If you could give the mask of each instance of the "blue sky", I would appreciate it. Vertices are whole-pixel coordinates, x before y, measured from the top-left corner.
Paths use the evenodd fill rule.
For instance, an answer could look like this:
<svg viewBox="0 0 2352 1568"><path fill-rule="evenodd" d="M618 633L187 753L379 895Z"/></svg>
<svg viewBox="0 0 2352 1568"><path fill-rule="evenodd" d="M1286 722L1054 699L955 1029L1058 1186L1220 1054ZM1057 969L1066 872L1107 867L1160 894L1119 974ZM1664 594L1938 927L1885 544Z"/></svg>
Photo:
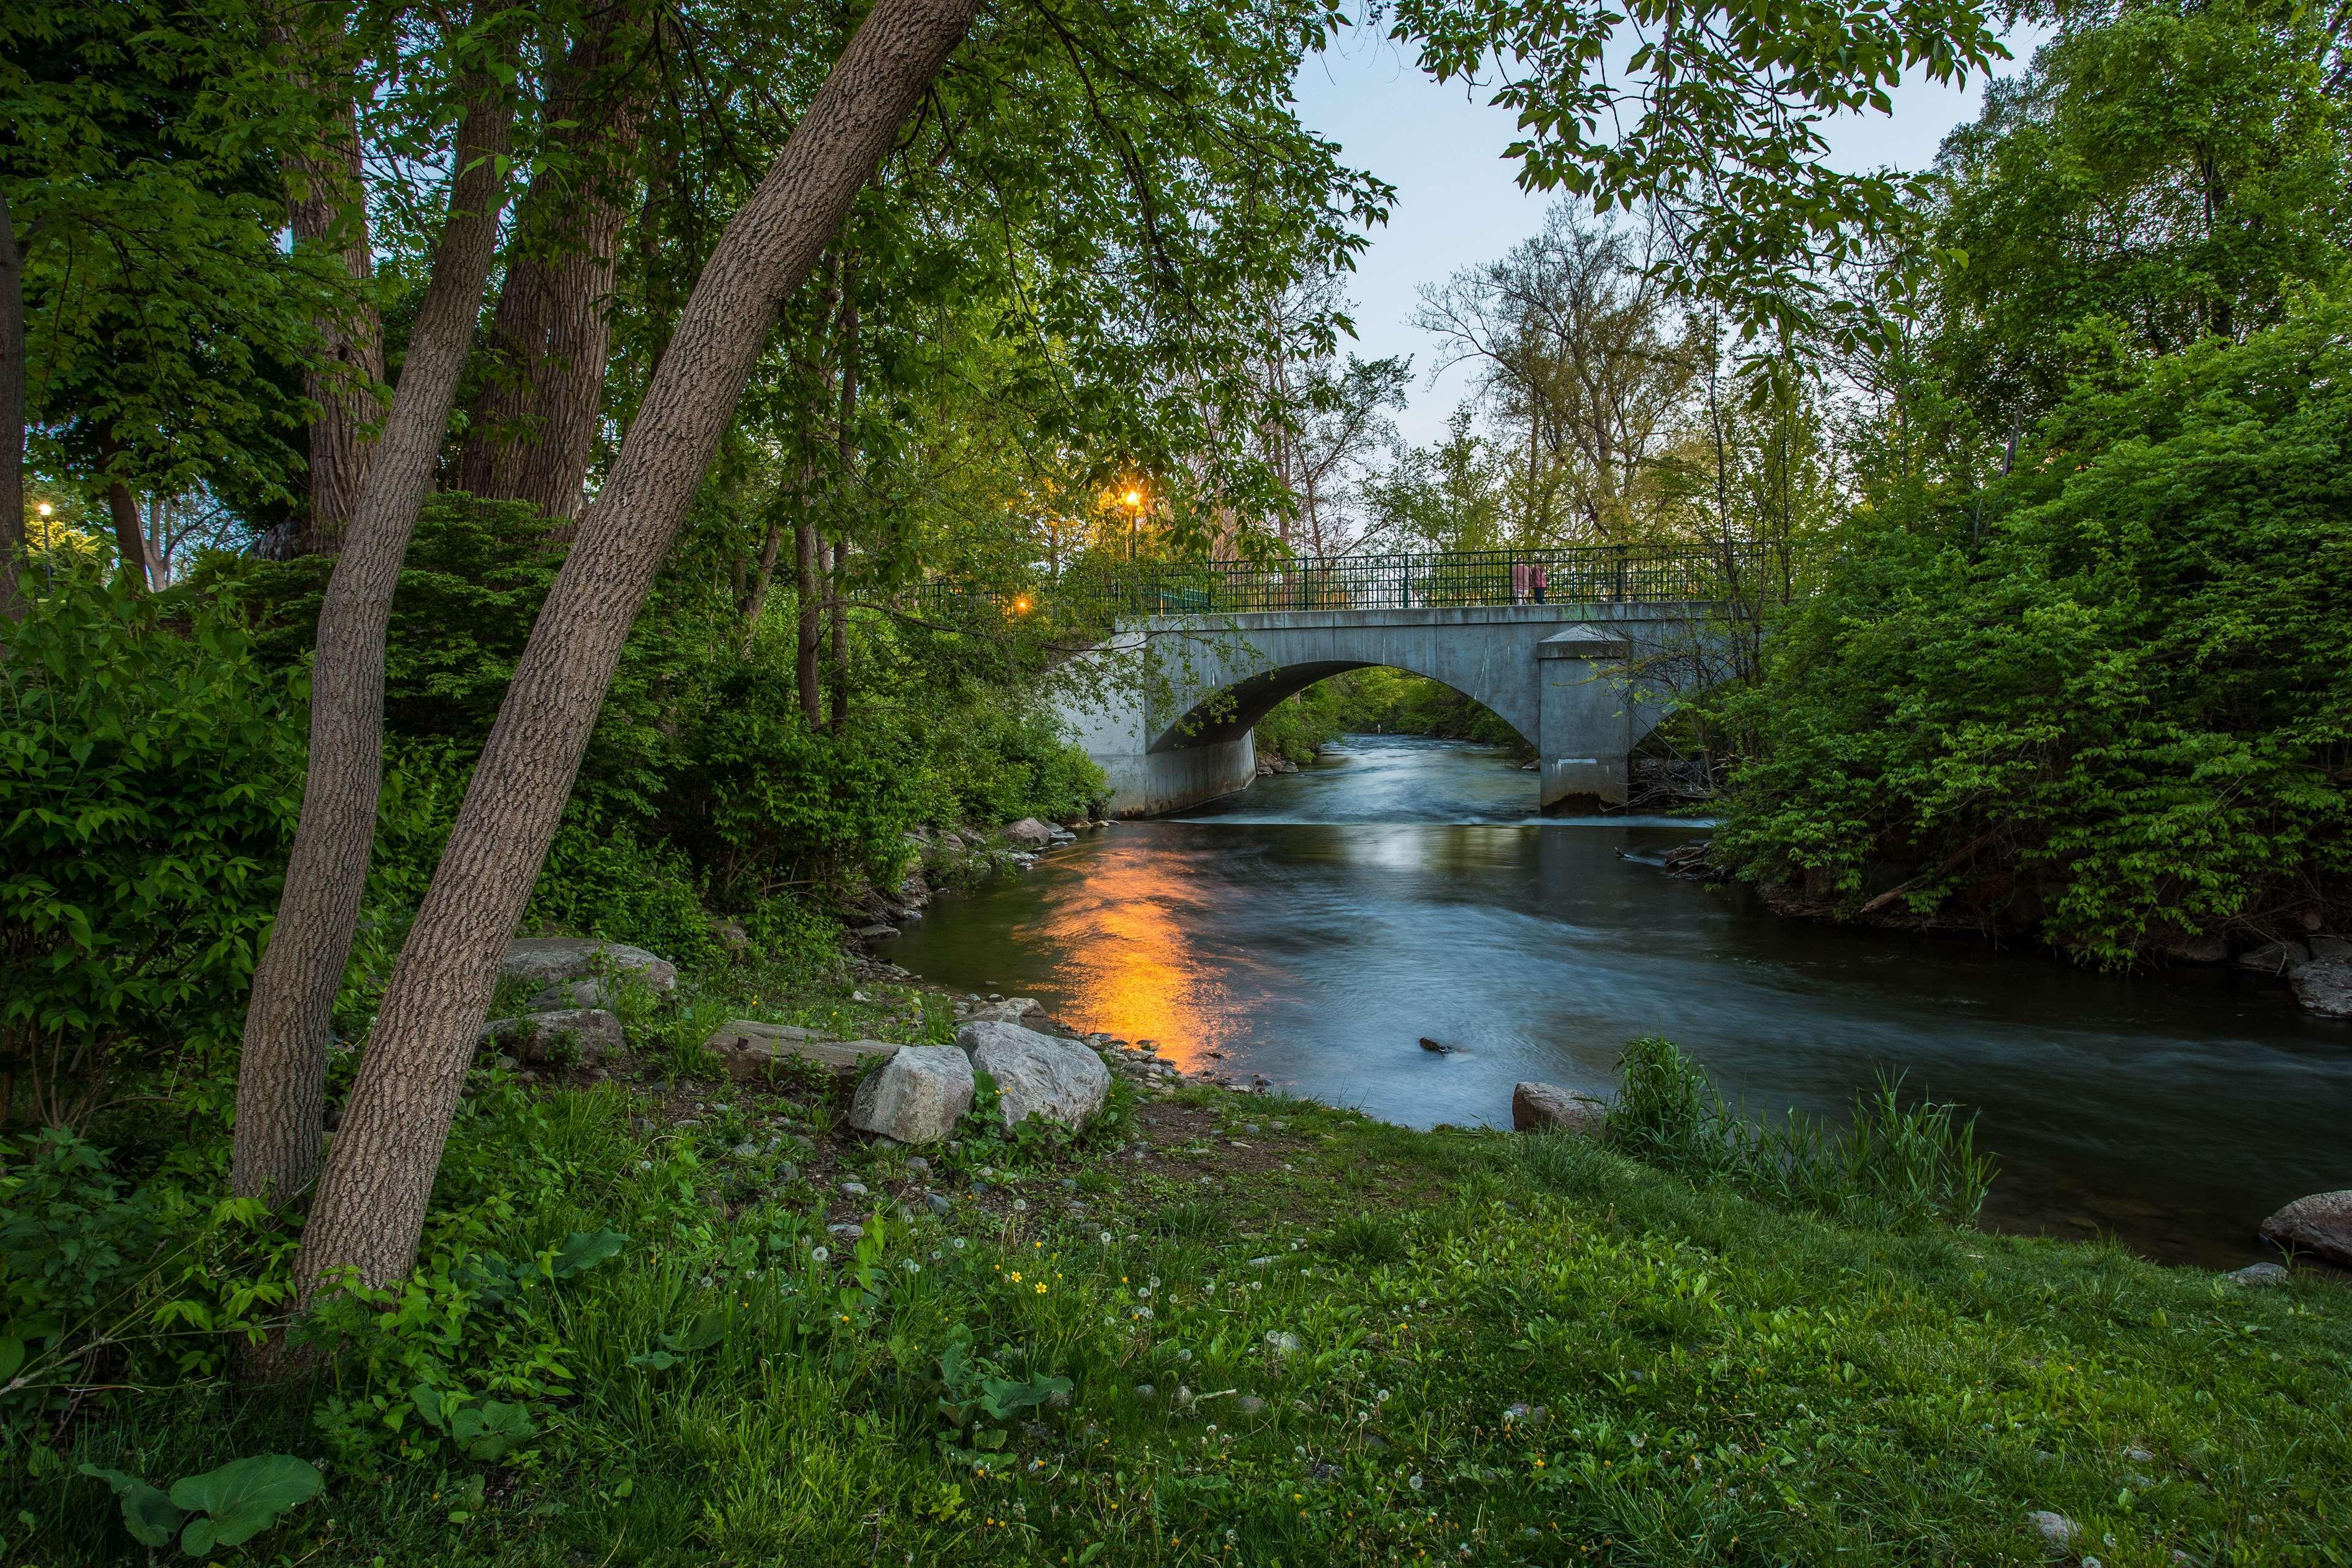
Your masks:
<svg viewBox="0 0 2352 1568"><path fill-rule="evenodd" d="M1353 350L1367 357L1412 355L1415 371L1412 405L1397 421L1406 437L1423 443L1442 433L1446 417L1468 391L1467 370L1450 371L1432 388L1427 378L1434 344L1410 325L1417 287L1500 254L1538 228L1549 197L1521 193L1513 183L1516 165L1500 156L1515 132L1511 113L1486 106L1484 94L1433 84L1394 47L1358 28L1344 36L1337 48L1307 61L1297 84L1302 117L1309 127L1340 143L1349 161L1397 186L1399 198L1387 225L1374 229L1349 287L1360 339ZM1924 81L1905 84L1894 94L1894 114L1843 118L1827 128L1835 165L1855 170L1882 165L1917 170L1929 163L1947 131L1975 116L1983 88L1980 78L1956 89ZM2040 35L2027 30L2008 38L2015 60L2000 67L2003 75L2021 68Z"/></svg>

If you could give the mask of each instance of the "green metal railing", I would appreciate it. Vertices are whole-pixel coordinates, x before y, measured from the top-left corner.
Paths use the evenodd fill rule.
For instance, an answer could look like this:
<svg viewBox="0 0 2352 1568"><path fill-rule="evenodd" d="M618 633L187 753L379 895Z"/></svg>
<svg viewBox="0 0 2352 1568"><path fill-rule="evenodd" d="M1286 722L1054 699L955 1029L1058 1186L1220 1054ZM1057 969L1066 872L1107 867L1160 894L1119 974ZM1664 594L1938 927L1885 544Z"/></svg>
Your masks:
<svg viewBox="0 0 2352 1568"><path fill-rule="evenodd" d="M1778 572L1769 546L1742 543L1714 547L1605 546L1536 551L1484 551L1297 558L1264 564L1235 561L1088 563L993 586L937 578L907 591L900 603L914 612L954 617L991 609L1001 614L1045 614L1058 621L1097 622L1146 616L1249 614L1305 611L1445 608L1528 603L1643 602L1727 600L1753 594Z"/></svg>

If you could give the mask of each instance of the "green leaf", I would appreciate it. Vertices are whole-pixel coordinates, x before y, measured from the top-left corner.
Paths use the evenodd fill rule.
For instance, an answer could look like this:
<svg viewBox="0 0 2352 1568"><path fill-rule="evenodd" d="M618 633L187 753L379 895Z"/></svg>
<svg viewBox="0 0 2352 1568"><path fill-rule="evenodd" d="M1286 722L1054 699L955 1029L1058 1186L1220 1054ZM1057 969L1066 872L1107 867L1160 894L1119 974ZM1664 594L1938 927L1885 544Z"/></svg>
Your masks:
<svg viewBox="0 0 2352 1568"><path fill-rule="evenodd" d="M1073 1385L1066 1376L1040 1376L1024 1383L989 1377L982 1382L982 1408L992 1418L1003 1420L1023 1410L1034 1408L1057 1395L1068 1392Z"/></svg>
<svg viewBox="0 0 2352 1568"><path fill-rule="evenodd" d="M411 1397L421 1419L436 1431L446 1432L448 1428L449 1403L444 1395L428 1383L420 1382L412 1391Z"/></svg>
<svg viewBox="0 0 2352 1568"><path fill-rule="evenodd" d="M456 1412L451 1420L450 1435L468 1458L487 1462L496 1461L537 1433L528 1411L520 1405L487 1400L467 1405Z"/></svg>
<svg viewBox="0 0 2352 1568"><path fill-rule="evenodd" d="M626 1235L611 1231L572 1232L550 1260L546 1268L551 1279L561 1281L594 1266L615 1255L628 1241Z"/></svg>
<svg viewBox="0 0 2352 1568"><path fill-rule="evenodd" d="M84 1463L79 1473L106 1481L120 1500L125 1526L135 1540L151 1548L168 1544L185 1515L163 1491L129 1474Z"/></svg>
<svg viewBox="0 0 2352 1568"><path fill-rule="evenodd" d="M26 1358L26 1348L22 1339L12 1336L0 1336L0 1382L13 1378Z"/></svg>
<svg viewBox="0 0 2352 1568"><path fill-rule="evenodd" d="M292 1455L274 1454L244 1458L201 1475L182 1479L173 1487L169 1500L184 1510L204 1511L211 1516L211 1534L193 1554L201 1554L214 1544L236 1546L275 1523L278 1518L318 1494L324 1487L323 1476L315 1466Z"/></svg>

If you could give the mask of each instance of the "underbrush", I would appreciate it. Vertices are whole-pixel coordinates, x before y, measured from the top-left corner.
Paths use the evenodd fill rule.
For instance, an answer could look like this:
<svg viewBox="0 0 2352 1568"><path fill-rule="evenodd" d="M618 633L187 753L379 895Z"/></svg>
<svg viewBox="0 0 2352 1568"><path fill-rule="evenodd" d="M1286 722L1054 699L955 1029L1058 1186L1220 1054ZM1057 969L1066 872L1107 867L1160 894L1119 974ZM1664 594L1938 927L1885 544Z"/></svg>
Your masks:
<svg viewBox="0 0 2352 1568"><path fill-rule="evenodd" d="M1567 1136L1395 1129L1342 1112L1197 1087L1140 1099L1121 1084L1112 1117L1082 1138L983 1132L919 1154L846 1134L846 1083L815 1072L740 1085L705 1075L682 1042L767 983L743 970L632 1019L680 1048L625 1082L478 1070L436 1191L424 1265L404 1287L331 1309L315 1375L260 1390L232 1382L226 1358L125 1378L127 1343L89 1358L69 1401L9 1430L16 1511L0 1559L48 1565L121 1561L132 1552L114 1492L79 1467L163 1479L271 1451L320 1461L326 1492L221 1560L426 1563L1769 1563L2042 1561L2029 1510L2063 1512L2103 1564L2344 1563L2352 1492L2352 1299L2322 1279L2258 1291L2095 1248L1886 1220L1919 1184L1874 1174L1858 1209L1817 1175L1761 1203L1737 1191L1836 1144L1730 1132L1698 1079L1652 1048L1628 1061L1626 1132L1675 1108L1713 1127L1681 1155L1698 1185ZM945 1039L952 1021L935 998L866 976L837 988L769 997L767 1015L894 1039ZM1924 1137L1942 1153L1889 1166L1964 1197L1956 1150L1916 1113L1849 1148ZM184 1323L154 1343L175 1354L221 1340Z"/></svg>

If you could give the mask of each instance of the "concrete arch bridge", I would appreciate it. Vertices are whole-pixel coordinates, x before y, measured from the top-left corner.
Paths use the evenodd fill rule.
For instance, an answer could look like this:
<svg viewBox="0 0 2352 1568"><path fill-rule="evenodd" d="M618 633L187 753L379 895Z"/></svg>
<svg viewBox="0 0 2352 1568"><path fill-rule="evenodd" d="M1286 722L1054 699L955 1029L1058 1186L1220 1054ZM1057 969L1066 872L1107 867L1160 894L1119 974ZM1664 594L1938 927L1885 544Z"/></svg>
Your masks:
<svg viewBox="0 0 2352 1568"><path fill-rule="evenodd" d="M1515 728L1539 755L1539 803L1545 811L1609 810L1627 804L1630 756L1672 707L1672 694L1705 677L1730 648L1730 605L1753 594L1767 565L1751 546L1729 553L1717 549L1591 549L1516 556L1501 552L1294 560L1272 570L1222 563L1141 574L1108 584L1118 608L1112 637L1075 663L1061 715L1111 781L1115 813L1137 817L1178 810L1247 787L1256 770L1251 727L1281 700L1328 676L1352 669L1387 665L1437 681L1486 706Z"/></svg>

